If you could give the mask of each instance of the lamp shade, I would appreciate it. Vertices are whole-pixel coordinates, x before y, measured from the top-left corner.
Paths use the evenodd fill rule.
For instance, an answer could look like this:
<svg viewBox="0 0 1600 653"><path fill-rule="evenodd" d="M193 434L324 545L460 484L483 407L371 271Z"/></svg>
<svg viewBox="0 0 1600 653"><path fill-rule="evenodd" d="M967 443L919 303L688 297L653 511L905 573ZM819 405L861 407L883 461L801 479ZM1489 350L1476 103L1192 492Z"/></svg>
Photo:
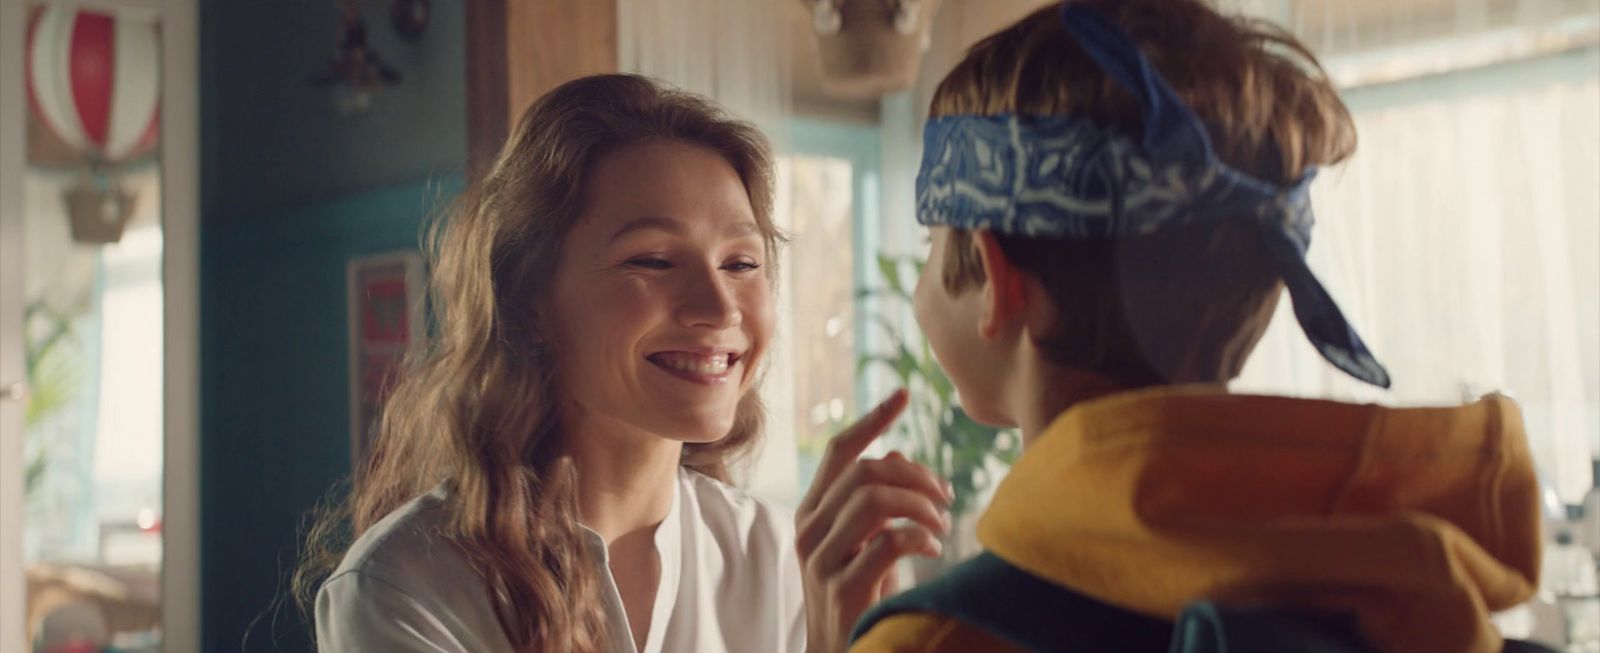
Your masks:
<svg viewBox="0 0 1600 653"><path fill-rule="evenodd" d="M915 82L934 19L942 0L801 0L813 13L813 36L816 41L824 91L832 95L845 98L870 98L910 88Z"/></svg>

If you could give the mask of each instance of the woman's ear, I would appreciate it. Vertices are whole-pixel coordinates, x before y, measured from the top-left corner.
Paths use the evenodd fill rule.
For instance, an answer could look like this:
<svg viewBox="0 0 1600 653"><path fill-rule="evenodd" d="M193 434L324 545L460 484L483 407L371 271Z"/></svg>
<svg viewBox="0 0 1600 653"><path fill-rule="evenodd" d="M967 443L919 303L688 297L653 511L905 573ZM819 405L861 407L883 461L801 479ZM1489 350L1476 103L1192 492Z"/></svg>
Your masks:
<svg viewBox="0 0 1600 653"><path fill-rule="evenodd" d="M1021 318L1027 306L1027 298L1022 271L1015 266L1004 253L992 231L985 230L973 231L972 245L977 248L985 279L982 290L983 310L980 321L980 334L986 338L993 338Z"/></svg>

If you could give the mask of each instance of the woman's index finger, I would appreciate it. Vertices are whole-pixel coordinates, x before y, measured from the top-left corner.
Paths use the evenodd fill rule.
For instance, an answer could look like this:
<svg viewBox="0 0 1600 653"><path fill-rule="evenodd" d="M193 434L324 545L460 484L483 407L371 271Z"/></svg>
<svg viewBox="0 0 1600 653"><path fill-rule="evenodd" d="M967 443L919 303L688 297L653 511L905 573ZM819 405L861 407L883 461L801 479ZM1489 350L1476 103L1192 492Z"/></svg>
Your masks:
<svg viewBox="0 0 1600 653"><path fill-rule="evenodd" d="M829 443L806 495L800 506L800 512L805 513L814 509L821 497L843 471L864 452L867 447L886 431L904 410L908 401L907 391L900 388L883 401L870 413L834 436Z"/></svg>

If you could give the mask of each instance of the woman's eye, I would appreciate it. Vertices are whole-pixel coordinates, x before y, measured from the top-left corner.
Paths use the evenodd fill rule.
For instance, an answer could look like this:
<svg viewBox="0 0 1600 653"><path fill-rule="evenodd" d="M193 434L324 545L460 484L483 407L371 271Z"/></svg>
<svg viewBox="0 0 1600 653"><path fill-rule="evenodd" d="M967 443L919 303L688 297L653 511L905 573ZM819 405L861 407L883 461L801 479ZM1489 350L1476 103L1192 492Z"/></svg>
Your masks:
<svg viewBox="0 0 1600 653"><path fill-rule="evenodd" d="M629 259L625 264L631 267L656 270L663 270L671 267L671 263L665 259L657 257L640 257Z"/></svg>
<svg viewBox="0 0 1600 653"><path fill-rule="evenodd" d="M737 272L747 272L756 270L762 268L761 264L754 261L741 259L736 261L729 262L723 266L725 270Z"/></svg>

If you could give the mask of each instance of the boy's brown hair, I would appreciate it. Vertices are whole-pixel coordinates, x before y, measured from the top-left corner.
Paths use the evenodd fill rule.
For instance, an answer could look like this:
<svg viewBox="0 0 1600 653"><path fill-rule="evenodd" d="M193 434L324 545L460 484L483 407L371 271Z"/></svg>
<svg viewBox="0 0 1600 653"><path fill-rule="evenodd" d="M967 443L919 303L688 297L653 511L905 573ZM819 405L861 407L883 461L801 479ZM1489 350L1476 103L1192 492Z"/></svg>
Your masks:
<svg viewBox="0 0 1600 653"><path fill-rule="evenodd" d="M1222 220L1123 240L1064 240L995 235L1008 261L1039 279L1058 309L1051 332L1036 340L1047 357L1057 364L1094 372L1130 388L1177 383L1225 382L1237 377L1273 315L1283 285L1267 259L1254 226L1247 221ZM1076 0L1091 5L1129 33L1152 64L1207 126L1215 150L1224 163L1271 183L1289 184L1310 166L1333 164L1348 158L1356 144L1352 119L1311 53L1291 35L1266 23L1221 15L1200 0ZM976 115L1086 116L1138 139L1140 109L1134 97L1100 70L1074 42L1061 23L1057 2L974 45L942 82L932 99L931 116ZM983 282L984 274L970 233L955 228L946 240L943 285L954 294Z"/></svg>

